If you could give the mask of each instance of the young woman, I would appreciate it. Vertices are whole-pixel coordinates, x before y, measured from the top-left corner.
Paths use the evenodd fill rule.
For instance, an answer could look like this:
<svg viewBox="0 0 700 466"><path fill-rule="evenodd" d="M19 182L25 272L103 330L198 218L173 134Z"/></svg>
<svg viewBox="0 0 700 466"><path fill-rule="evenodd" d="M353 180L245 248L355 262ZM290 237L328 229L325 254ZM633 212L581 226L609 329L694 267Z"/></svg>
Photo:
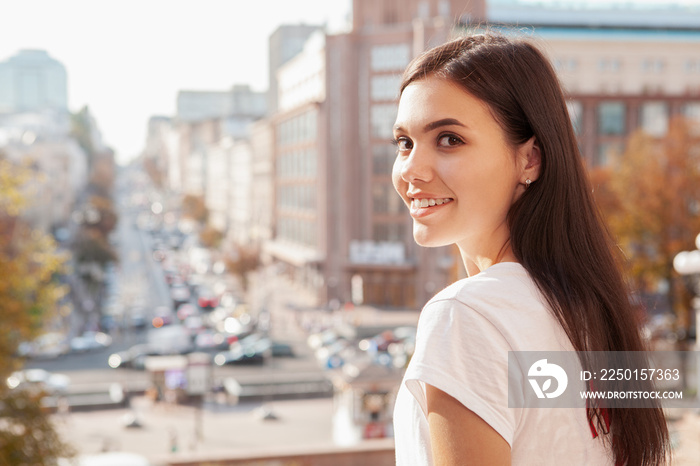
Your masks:
<svg viewBox="0 0 700 466"><path fill-rule="evenodd" d="M394 186L411 212L415 242L427 247L457 244L468 276L438 293L424 308L419 321L416 349L399 392L394 413L397 465L519 464L524 465L656 465L667 461L668 433L663 413L657 403L646 409L508 408L508 351L640 351L644 349L616 258L615 247L596 210L558 79L546 58L530 42L490 33L459 38L418 56L404 73L394 134L397 154L393 172Z"/></svg>

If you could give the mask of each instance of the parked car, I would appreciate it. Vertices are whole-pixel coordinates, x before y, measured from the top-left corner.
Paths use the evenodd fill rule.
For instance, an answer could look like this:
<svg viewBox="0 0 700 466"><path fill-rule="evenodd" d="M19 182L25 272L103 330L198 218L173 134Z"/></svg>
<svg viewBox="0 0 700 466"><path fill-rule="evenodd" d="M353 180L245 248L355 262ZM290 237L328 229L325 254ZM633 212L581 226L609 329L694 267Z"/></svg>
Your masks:
<svg viewBox="0 0 700 466"><path fill-rule="evenodd" d="M100 332L88 331L79 336L73 337L70 341L71 352L85 352L95 350L103 349L110 346L112 343L112 337L106 333Z"/></svg>
<svg viewBox="0 0 700 466"><path fill-rule="evenodd" d="M70 352L70 345L66 336L58 332L51 332L41 335L31 342L27 342L21 345L18 355L36 359L53 359L66 354Z"/></svg>
<svg viewBox="0 0 700 466"><path fill-rule="evenodd" d="M214 363L220 366L230 364L263 364L268 357L288 357L295 356L292 347L288 344L274 341L260 334L252 334L232 344L230 350L218 353L214 356Z"/></svg>
<svg viewBox="0 0 700 466"><path fill-rule="evenodd" d="M154 309L153 314L152 325L157 328L165 325L169 325L173 323L175 316L175 314L169 306L159 306Z"/></svg>
<svg viewBox="0 0 700 466"><path fill-rule="evenodd" d="M196 351L219 351L227 350L230 345L226 334L209 329L202 332L196 335L194 343Z"/></svg>
<svg viewBox="0 0 700 466"><path fill-rule="evenodd" d="M354 357L356 353L354 345L349 341L343 338L338 338L330 344L319 348L315 352L315 357L323 369L334 369L342 367L348 360Z"/></svg>
<svg viewBox="0 0 700 466"><path fill-rule="evenodd" d="M8 377L6 382L9 389L21 388L38 388L49 393L60 393L66 391L70 383L70 377L64 374L52 373L40 368L34 368L14 372Z"/></svg>
<svg viewBox="0 0 700 466"><path fill-rule="evenodd" d="M137 344L124 351L111 354L108 359L108 365L112 368L129 368L141 370L145 369L145 357L157 355L159 354L158 350L154 347L147 344Z"/></svg>
<svg viewBox="0 0 700 466"><path fill-rule="evenodd" d="M213 290L207 286L202 285L197 288L197 302L198 306L202 309L212 309L216 308L219 304L219 298Z"/></svg>
<svg viewBox="0 0 700 466"><path fill-rule="evenodd" d="M184 284L180 283L174 283L171 287L171 297L176 307L181 304L187 303L190 299L191 296L189 288Z"/></svg>

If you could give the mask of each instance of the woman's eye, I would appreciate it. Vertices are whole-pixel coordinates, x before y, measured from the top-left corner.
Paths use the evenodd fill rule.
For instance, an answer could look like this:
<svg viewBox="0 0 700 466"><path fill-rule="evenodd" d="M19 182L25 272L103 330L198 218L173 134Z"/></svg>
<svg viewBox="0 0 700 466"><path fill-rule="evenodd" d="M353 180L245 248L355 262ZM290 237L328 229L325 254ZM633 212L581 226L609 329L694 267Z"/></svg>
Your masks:
<svg viewBox="0 0 700 466"><path fill-rule="evenodd" d="M444 135L439 138L438 143L439 146L447 147L460 145L463 142L459 138L453 135Z"/></svg>
<svg viewBox="0 0 700 466"><path fill-rule="evenodd" d="M396 145L398 151L407 151L411 150L413 146L411 141L409 139L405 138L399 138L394 140L393 141L394 145Z"/></svg>

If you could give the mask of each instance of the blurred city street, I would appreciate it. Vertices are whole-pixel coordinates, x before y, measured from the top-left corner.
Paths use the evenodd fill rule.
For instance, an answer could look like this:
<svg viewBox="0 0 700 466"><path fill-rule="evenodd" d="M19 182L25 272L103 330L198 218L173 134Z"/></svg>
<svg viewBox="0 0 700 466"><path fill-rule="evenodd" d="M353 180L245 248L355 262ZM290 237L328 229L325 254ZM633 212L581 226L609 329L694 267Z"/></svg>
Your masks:
<svg viewBox="0 0 700 466"><path fill-rule="evenodd" d="M402 76L421 53L459 36L520 38L541 50L561 86L534 86L555 91L559 113L536 110L541 117L555 115L571 160L582 163L601 217L621 252L636 324L607 325L622 313L613 305L599 325L581 325L580 330L639 329L654 351L671 353L683 375L667 384L692 399L666 412L676 466L700 466L700 363L691 364L687 351L699 354L700 297L700 0L302 0L174 2L151 0L134 4L36 0L9 4L0 49L0 320L4 333L0 351L0 464L48 464L65 454L48 423L81 455L121 452L143 455L151 466L224 466L225 461L252 466L309 466L301 456L331 456L312 465L393 465L393 410L402 376L415 351L419 311L437 292L467 276L469 237L458 229L472 224L472 200L460 202L472 186L444 167L462 166L463 158L448 156L476 146L471 126L450 115L414 126L425 129L417 139L403 117ZM422 164L430 179L422 187L406 189L401 157L436 131L430 142L450 163ZM561 150L545 150L540 125L523 123L544 170ZM545 263L578 242L564 234L538 243ZM612 333L590 345L608 349L638 340ZM422 217L426 232L446 228L429 247L420 247ZM545 276L569 286L567 271L560 265ZM569 264L580 265L597 243L588 241ZM580 225L576 212L547 217ZM538 172L529 194L553 179ZM517 78L503 99L519 100ZM491 126L508 135L509 115ZM494 263L510 255L509 236ZM572 304L614 302L582 300L567 291ZM488 181L500 186L501 173L493 171ZM482 231L486 244L502 236ZM594 315L562 307L585 320ZM518 252L531 273L535 262ZM464 164L464 173L482 175Z"/></svg>

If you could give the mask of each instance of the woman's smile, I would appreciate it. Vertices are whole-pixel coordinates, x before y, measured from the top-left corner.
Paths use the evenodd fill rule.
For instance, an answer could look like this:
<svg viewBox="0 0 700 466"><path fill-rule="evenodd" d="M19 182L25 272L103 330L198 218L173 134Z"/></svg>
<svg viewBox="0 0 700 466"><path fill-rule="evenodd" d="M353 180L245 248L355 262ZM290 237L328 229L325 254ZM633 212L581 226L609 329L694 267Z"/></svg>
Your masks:
<svg viewBox="0 0 700 466"><path fill-rule="evenodd" d="M412 198L409 207L410 213L413 218L421 218L441 210L442 208L455 201L451 198Z"/></svg>

